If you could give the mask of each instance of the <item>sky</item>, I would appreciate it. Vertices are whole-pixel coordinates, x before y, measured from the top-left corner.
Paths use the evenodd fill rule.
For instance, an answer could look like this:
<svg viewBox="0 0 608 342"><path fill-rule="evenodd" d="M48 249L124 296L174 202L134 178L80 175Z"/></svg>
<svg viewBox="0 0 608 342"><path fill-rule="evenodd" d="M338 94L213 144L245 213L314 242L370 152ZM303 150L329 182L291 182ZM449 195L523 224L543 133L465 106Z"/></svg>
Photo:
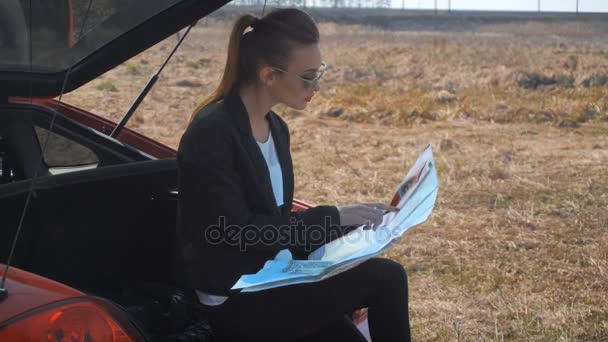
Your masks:
<svg viewBox="0 0 608 342"><path fill-rule="evenodd" d="M393 8L400 8L402 7L416 9L433 9L436 1L438 9L448 9L448 1L451 1L451 8L457 10L497 10L520 11L538 11L538 0L390 0ZM541 7L541 11L576 12L576 0L540 0ZM579 12L608 12L608 0L579 0Z"/></svg>

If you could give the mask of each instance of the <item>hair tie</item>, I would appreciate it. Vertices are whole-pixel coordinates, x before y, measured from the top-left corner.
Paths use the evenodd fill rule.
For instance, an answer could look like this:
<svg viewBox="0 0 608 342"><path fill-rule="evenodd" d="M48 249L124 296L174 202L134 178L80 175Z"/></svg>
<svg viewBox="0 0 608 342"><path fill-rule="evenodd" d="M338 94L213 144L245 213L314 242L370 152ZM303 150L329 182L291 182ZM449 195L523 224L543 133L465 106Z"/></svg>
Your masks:
<svg viewBox="0 0 608 342"><path fill-rule="evenodd" d="M255 28L259 25L260 19L254 17L250 24L246 27L245 28L242 34L243 39L248 33L249 33L255 30Z"/></svg>

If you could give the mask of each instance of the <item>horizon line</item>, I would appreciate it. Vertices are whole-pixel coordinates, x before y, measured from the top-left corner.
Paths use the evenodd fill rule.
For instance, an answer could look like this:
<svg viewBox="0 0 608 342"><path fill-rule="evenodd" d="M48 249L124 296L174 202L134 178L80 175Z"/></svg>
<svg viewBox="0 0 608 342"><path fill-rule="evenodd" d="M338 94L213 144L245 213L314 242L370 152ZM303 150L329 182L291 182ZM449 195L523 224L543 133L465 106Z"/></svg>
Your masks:
<svg viewBox="0 0 608 342"><path fill-rule="evenodd" d="M270 5L269 7L290 7L310 9L325 9L338 10L342 9L355 10L379 10L402 11L441 13L452 13L457 12L461 13L472 12L477 12L503 14L515 13L518 14L534 14L538 15L547 14L570 14L574 15L603 14L608 14L608 11L580 11L548 10L539 10L497 9L486 9L440 8L435 9L431 7L420 8L406 7L405 8L399 7L358 6L340 6L336 7L332 6L304 6L300 5L280 6L274 6ZM231 2L226 5L228 6L243 7L261 7L261 5L244 4L240 4L236 2Z"/></svg>

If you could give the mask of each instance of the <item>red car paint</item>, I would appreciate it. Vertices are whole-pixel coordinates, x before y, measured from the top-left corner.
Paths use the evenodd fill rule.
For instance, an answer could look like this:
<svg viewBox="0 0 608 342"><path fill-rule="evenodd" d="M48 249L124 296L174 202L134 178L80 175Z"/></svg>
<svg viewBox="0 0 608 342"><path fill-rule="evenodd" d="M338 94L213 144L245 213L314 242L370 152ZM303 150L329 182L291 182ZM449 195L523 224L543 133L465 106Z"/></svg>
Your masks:
<svg viewBox="0 0 608 342"><path fill-rule="evenodd" d="M6 284L9 294L6 298L0 305L0 324L16 316L24 313L33 309L47 305L51 303L68 299L85 296L84 293L62 284L26 271L11 267L9 270ZM6 266L0 263L0 274L3 274Z"/></svg>

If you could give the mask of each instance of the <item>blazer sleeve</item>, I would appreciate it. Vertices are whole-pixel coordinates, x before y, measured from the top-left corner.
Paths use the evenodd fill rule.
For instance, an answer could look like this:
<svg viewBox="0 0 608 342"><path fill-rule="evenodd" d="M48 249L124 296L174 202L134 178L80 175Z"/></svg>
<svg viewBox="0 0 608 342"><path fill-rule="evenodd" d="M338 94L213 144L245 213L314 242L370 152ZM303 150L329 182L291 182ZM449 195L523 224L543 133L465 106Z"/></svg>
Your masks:
<svg viewBox="0 0 608 342"><path fill-rule="evenodd" d="M319 206L300 212L290 212L280 215L266 215L253 211L248 204L241 180L242 176L235 162L235 138L221 125L206 125L197 127L197 134L184 134L178 153L178 162L180 182L180 201L184 201L182 208L182 215L190 231L195 246L204 246L210 244L225 244L239 248L245 247L256 250L277 252L282 249L288 248L295 253L309 252L343 234L340 224L339 212L335 206Z"/></svg>

